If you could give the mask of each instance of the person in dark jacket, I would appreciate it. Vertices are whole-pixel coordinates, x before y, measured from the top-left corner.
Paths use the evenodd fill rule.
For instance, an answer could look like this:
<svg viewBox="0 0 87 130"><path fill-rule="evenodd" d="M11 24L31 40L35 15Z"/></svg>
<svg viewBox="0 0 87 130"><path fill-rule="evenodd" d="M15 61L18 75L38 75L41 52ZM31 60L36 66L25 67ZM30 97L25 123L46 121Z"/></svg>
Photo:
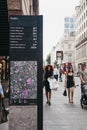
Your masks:
<svg viewBox="0 0 87 130"><path fill-rule="evenodd" d="M45 69L45 73L44 77L45 83L45 88L47 101L47 104L51 105L51 91L50 86L48 81L48 77L49 78L53 76L53 67L51 65L47 65Z"/></svg>

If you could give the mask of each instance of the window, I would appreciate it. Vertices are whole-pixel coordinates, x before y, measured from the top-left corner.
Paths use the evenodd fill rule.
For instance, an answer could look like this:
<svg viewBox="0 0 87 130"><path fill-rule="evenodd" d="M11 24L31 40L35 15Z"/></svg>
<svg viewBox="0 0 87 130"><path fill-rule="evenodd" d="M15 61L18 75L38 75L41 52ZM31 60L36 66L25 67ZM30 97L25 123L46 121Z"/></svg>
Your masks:
<svg viewBox="0 0 87 130"><path fill-rule="evenodd" d="M83 15L82 17L82 22L83 20Z"/></svg>
<svg viewBox="0 0 87 130"><path fill-rule="evenodd" d="M70 22L73 22L73 18L70 18Z"/></svg>
<svg viewBox="0 0 87 130"><path fill-rule="evenodd" d="M69 22L69 18L67 16L65 19L65 22Z"/></svg>
<svg viewBox="0 0 87 130"><path fill-rule="evenodd" d="M84 20L85 18L85 12L84 14Z"/></svg>
<svg viewBox="0 0 87 130"><path fill-rule="evenodd" d="M82 41L84 37L82 33Z"/></svg>
<svg viewBox="0 0 87 130"><path fill-rule="evenodd" d="M87 15L87 9L86 11L86 17Z"/></svg>
<svg viewBox="0 0 87 130"><path fill-rule="evenodd" d="M84 24L84 30L85 28L85 22Z"/></svg>
<svg viewBox="0 0 87 130"><path fill-rule="evenodd" d="M84 39L85 37L85 31L84 33Z"/></svg>
<svg viewBox="0 0 87 130"><path fill-rule="evenodd" d="M69 28L69 24L65 24L65 28Z"/></svg>
<svg viewBox="0 0 87 130"><path fill-rule="evenodd" d="M84 4L84 10L85 8L85 2Z"/></svg>
<svg viewBox="0 0 87 130"><path fill-rule="evenodd" d="M83 5L82 7L82 12L83 10Z"/></svg>
<svg viewBox="0 0 87 130"><path fill-rule="evenodd" d="M74 28L74 25L72 24L71 23L70 28Z"/></svg>
<svg viewBox="0 0 87 130"><path fill-rule="evenodd" d="M82 31L83 29L83 24L82 26Z"/></svg>

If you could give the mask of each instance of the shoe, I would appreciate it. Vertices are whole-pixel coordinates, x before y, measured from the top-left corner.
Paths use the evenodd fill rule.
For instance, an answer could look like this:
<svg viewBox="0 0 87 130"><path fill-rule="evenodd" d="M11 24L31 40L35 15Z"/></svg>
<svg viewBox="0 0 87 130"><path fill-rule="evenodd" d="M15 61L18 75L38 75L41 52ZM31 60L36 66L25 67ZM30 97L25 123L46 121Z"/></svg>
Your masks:
<svg viewBox="0 0 87 130"><path fill-rule="evenodd" d="M48 101L45 103L48 104L50 102Z"/></svg>
<svg viewBox="0 0 87 130"><path fill-rule="evenodd" d="M49 107L51 105L50 101L49 103Z"/></svg>

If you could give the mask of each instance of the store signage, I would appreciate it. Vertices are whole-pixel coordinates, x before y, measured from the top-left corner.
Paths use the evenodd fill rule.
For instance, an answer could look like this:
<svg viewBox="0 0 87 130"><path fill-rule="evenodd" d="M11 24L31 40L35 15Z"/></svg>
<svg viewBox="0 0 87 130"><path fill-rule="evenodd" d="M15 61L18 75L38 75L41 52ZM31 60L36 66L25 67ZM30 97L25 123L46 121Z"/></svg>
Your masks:
<svg viewBox="0 0 87 130"><path fill-rule="evenodd" d="M56 51L56 59L58 60L59 59L63 60L63 51Z"/></svg>

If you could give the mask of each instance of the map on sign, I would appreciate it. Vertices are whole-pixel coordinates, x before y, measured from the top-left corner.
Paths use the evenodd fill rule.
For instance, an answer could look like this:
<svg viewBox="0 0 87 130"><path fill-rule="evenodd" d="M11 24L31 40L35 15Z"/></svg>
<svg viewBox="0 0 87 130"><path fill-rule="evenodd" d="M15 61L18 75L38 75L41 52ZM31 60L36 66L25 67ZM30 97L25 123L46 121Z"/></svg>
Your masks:
<svg viewBox="0 0 87 130"><path fill-rule="evenodd" d="M11 66L10 69L10 78L11 76L10 81L11 81L10 84L10 98L13 99L36 99L37 97L37 62L35 61L11 61L10 66Z"/></svg>

